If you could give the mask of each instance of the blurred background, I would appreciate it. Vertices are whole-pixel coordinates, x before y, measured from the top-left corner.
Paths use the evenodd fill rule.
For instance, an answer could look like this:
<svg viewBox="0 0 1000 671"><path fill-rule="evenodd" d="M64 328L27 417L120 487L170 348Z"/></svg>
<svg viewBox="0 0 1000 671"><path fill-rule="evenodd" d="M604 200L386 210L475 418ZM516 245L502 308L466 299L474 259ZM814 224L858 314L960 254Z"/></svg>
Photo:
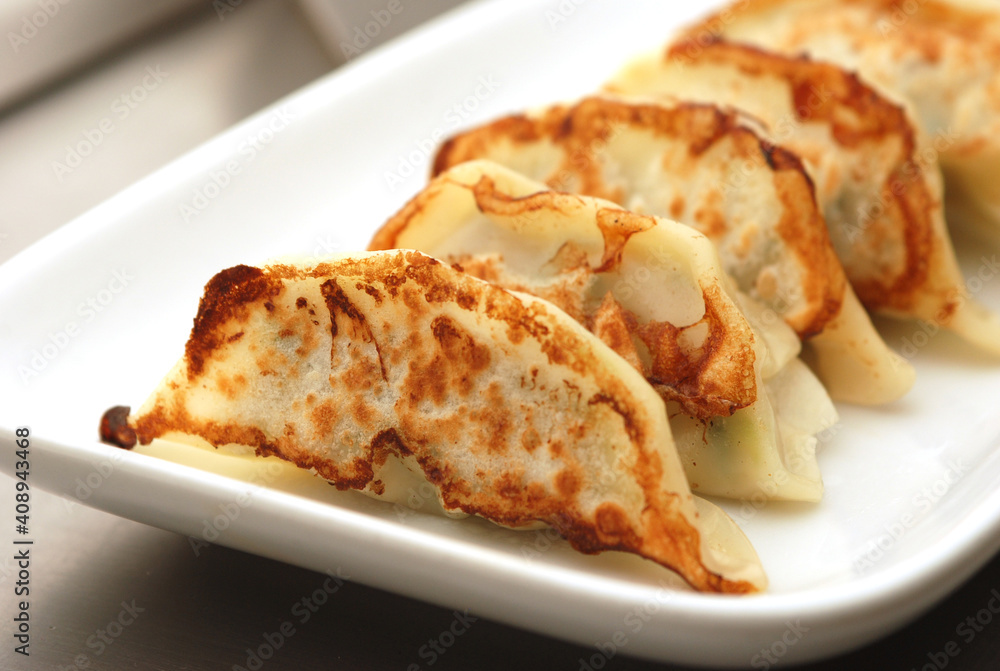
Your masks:
<svg viewBox="0 0 1000 671"><path fill-rule="evenodd" d="M462 3L455 0L0 0L0 111L0 263L39 238L252 113L441 12Z"/></svg>
<svg viewBox="0 0 1000 671"><path fill-rule="evenodd" d="M0 262L97 204L256 111L459 3L453 0L0 0L0 194ZM246 650L277 630L293 606L324 583L324 575L220 547L192 548L186 538L35 492L32 507L40 551L32 573L34 633L30 659L13 654L7 627L1 628L0 669L403 669L585 669L597 656L605 669L665 668L616 655L607 660L596 652L473 618L460 624L462 635L435 652L461 615L349 582L273 660L252 660ZM949 640L965 615L978 611L1000 583L1000 563L996 559L960 591L910 627L862 651L809 669L930 669L926 653ZM1000 638L994 633L976 638L950 664L952 669L1000 669ZM12 561L0 560L0 604L11 605ZM0 475L0 491L13 491L7 476Z"/></svg>

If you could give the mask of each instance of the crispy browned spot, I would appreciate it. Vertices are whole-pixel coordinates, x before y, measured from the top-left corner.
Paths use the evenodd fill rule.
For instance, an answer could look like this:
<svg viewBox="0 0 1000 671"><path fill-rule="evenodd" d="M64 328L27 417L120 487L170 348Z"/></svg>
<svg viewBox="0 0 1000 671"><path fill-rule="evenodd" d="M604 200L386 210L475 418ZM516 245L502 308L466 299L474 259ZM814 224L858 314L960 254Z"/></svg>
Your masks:
<svg viewBox="0 0 1000 671"><path fill-rule="evenodd" d="M136 433L127 422L130 411L130 406L114 406L106 411L102 416L99 429L100 438L103 442L126 449L131 449L136 443Z"/></svg>
<svg viewBox="0 0 1000 671"><path fill-rule="evenodd" d="M704 291L706 313L700 321L680 329L666 322L650 322L639 327L636 332L652 354L652 368L646 376L664 399L678 402L686 414L703 419L719 416L729 416L738 409L752 404L757 398L754 370L755 355L745 335L741 338L731 337L727 327L727 321L719 311L720 295L717 286ZM699 347L686 347L682 345L681 333L702 326L707 326L707 335ZM730 365L740 361L741 365Z"/></svg>
<svg viewBox="0 0 1000 671"><path fill-rule="evenodd" d="M431 322L431 329L434 337L437 341L445 357L468 369L469 373L475 374L485 369L490 363L490 352L489 348L478 343L453 320L445 316L438 316Z"/></svg>
<svg viewBox="0 0 1000 671"><path fill-rule="evenodd" d="M869 273L855 277L850 264L845 266L852 279L852 285L863 304L870 309L895 309L909 313L925 293L941 293L941 310L950 315L964 299L957 297L948 300L945 296L948 292L932 286L930 270L939 252L928 213L941 205L929 192L924 178L902 177L903 164L899 164L895 175L889 176L880 196L886 205L884 210L886 217L894 225L886 225L878 219L868 222L855 244L866 249L897 248L897 234L902 233L903 259L901 271L893 275L887 273L876 275ZM896 179L905 180L907 187L902 190L891 188Z"/></svg>
<svg viewBox="0 0 1000 671"><path fill-rule="evenodd" d="M669 211L670 218L674 220L678 220L683 216L686 206L685 200L682 196L678 196L672 201Z"/></svg>
<svg viewBox="0 0 1000 671"><path fill-rule="evenodd" d="M313 408L310 413L310 418L317 436L321 438L329 438L337 418L338 409L332 400L327 400Z"/></svg>
<svg viewBox="0 0 1000 671"><path fill-rule="evenodd" d="M651 217L638 215L634 213L622 210L600 209L597 213L597 225L601 231L604 241L604 250L600 266L593 271L598 273L613 271L620 266L624 249L629 239L636 234L649 229L656 225L656 220Z"/></svg>
<svg viewBox="0 0 1000 671"><path fill-rule="evenodd" d="M636 332L638 325L635 316L623 308L614 298L610 291L605 296L599 308L590 318L589 329L607 345L617 353L636 369L646 375L650 372L643 364L632 338L632 333Z"/></svg>
<svg viewBox="0 0 1000 671"><path fill-rule="evenodd" d="M597 529L599 535L605 543L619 543L624 536L635 533L628 521L626 514L620 507L614 504L604 503L597 510Z"/></svg>
<svg viewBox="0 0 1000 671"><path fill-rule="evenodd" d="M360 285L368 294L374 298L377 304L380 304L382 300L382 296L378 289L370 285Z"/></svg>
<svg viewBox="0 0 1000 671"><path fill-rule="evenodd" d="M791 92L793 109L800 120L821 120L829 124L838 143L844 146L852 147L871 138L882 139L886 134L898 132L902 126L908 126L902 109L890 103L863 82L854 74L831 64L811 60L808 56L789 57L747 45L729 42L719 38L697 42L681 40L668 47L665 60L687 60L692 49L698 48L698 62L716 62L734 65L749 74L758 76L765 75L779 77L787 82Z"/></svg>
<svg viewBox="0 0 1000 671"><path fill-rule="evenodd" d="M217 389L223 394L229 398L237 398L245 389L246 385L246 381L245 377L241 376L230 377L224 373L220 372L215 374L214 378Z"/></svg>
<svg viewBox="0 0 1000 671"><path fill-rule="evenodd" d="M239 265L221 272L211 279L206 287L186 349L189 380L202 373L205 360L230 337L219 327L231 322L242 323L246 318L246 305L255 302L261 297L277 295L281 290L281 285L268 278L260 269L244 265Z"/></svg>
<svg viewBox="0 0 1000 671"><path fill-rule="evenodd" d="M799 157L782 148L764 143L761 147L774 171L774 186L783 206L777 229L782 241L795 241L788 247L798 258L802 267L809 269L803 276L799 286L804 298L813 308L811 316L789 323L804 340L822 332L827 323L833 320L840 312L847 283L844 270L832 246L825 222L815 198L813 183Z"/></svg>
<svg viewBox="0 0 1000 671"><path fill-rule="evenodd" d="M384 463L388 455L393 454L400 456L407 456L413 453L405 446L395 429L386 429L377 434L373 439L371 443L375 463L380 464Z"/></svg>
<svg viewBox="0 0 1000 671"><path fill-rule="evenodd" d="M361 338L364 342L372 343L377 351L381 374L384 380L386 379L386 367L381 355L381 350L379 344L374 337L364 315L350 300L335 280L331 279L323 283L320 288L331 316L330 323L331 334L335 340L338 334L337 314L342 314L350 320L354 328L349 336L353 339Z"/></svg>
<svg viewBox="0 0 1000 671"><path fill-rule="evenodd" d="M437 405L442 406L455 400L453 396L466 397L476 387L478 375L489 365L491 358L489 348L477 342L453 320L445 315L435 317L430 326L431 334L436 346L428 351L424 357L411 356L408 366L408 374L404 384L408 395L416 399L430 398ZM495 417L479 416L477 421L495 425L499 419Z"/></svg>

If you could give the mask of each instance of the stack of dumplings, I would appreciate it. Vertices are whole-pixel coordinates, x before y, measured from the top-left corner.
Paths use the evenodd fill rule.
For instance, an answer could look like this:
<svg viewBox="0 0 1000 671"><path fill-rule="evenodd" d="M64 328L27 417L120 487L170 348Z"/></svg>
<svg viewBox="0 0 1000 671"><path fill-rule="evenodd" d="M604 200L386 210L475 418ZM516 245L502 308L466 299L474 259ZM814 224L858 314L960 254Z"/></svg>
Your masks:
<svg viewBox="0 0 1000 671"><path fill-rule="evenodd" d="M700 231L716 245L726 271L743 292L784 320L803 340L814 369L835 399L871 405L898 399L910 389L915 375L911 365L886 347L857 300L835 250L808 171L799 156L770 142L752 118L735 110L702 103L638 101L604 96L587 98L572 106L559 105L526 115L505 118L450 139L437 156L435 171L478 157L498 162L552 186L609 199L631 210L673 219Z"/></svg>
<svg viewBox="0 0 1000 671"><path fill-rule="evenodd" d="M884 342L868 313L933 322L991 354L1000 355L1000 318L978 303L966 288L949 235L945 215L1000 226L1000 93L1000 12L987 3L927 0L902 19L880 0L758 0L737 6L686 30L661 52L626 65L599 93L492 121L455 135L439 147L429 184L376 232L368 250L315 262L286 261L227 269L208 282L183 359L126 423L143 445L157 438L243 449L293 462L338 486L388 500L400 499L389 472L402 466L431 485L447 513L477 515L509 528L553 527L581 552L624 551L658 562L701 592L750 593L766 589L766 574L750 543L731 519L701 496L817 503L823 494L816 438L839 420L833 400L876 407L903 398L917 379L915 369Z"/></svg>
<svg viewBox="0 0 1000 671"><path fill-rule="evenodd" d="M897 317L920 319L953 331L980 347L1000 355L1000 321L968 294L954 254L945 221L941 171L927 151L927 136L918 130L910 114L852 73L806 56L786 56L714 37L708 44L680 41L662 55L632 63L607 86L617 93L674 100L677 96L743 110L761 121L777 142L801 157L814 181L816 197L825 218L830 238L856 294L869 310Z"/></svg>
<svg viewBox="0 0 1000 671"><path fill-rule="evenodd" d="M821 384L798 359L799 343L793 331L779 319L765 319L763 308L741 293L725 274L715 248L706 237L679 223L629 212L608 201L558 192L490 162L474 161L457 165L439 176L375 235L370 249L416 249L499 286L545 298L584 325L645 377L666 403L673 434L692 492L734 498L765 497L778 500L819 501L823 490L815 454L815 435L837 421L836 411Z"/></svg>

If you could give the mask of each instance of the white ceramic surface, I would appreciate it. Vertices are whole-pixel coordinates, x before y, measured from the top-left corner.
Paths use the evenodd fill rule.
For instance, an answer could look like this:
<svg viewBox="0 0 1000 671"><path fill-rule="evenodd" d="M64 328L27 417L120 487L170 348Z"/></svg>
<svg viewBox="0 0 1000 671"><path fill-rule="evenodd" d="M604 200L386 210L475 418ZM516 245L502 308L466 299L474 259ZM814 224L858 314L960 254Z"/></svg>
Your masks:
<svg viewBox="0 0 1000 671"><path fill-rule="evenodd" d="M261 486L97 443L97 418L112 404L139 404L180 355L205 281L221 268L289 253L313 255L364 246L373 230L419 188L426 175L429 154L442 135L500 114L586 93L611 75L629 55L665 42L671 28L705 10L654 2L478 2L364 56L208 143L47 237L0 268L0 430L5 440L18 425L33 430L31 485L67 495L103 510L196 537L243 492L251 496L216 542L322 571L338 567L358 581L588 645L616 641L622 653L676 662L739 666L760 664L762 649L798 663L863 645L914 618L965 579L1000 547L1000 415L1000 366L945 333L928 334L916 324L880 323L888 342L912 358L920 377L904 401L877 409L841 407L842 421L823 441L820 457L828 492L820 505L725 504L756 546L773 581L769 593L754 598L723 598L664 590L659 567L613 555L582 557L538 532L508 532L476 520L453 521L394 508L354 494L309 486L295 495L277 479ZM967 244L961 254L968 275L998 271L992 251ZM1000 310L1000 281L980 281L979 299ZM14 459L3 456L0 469L10 473Z"/></svg>

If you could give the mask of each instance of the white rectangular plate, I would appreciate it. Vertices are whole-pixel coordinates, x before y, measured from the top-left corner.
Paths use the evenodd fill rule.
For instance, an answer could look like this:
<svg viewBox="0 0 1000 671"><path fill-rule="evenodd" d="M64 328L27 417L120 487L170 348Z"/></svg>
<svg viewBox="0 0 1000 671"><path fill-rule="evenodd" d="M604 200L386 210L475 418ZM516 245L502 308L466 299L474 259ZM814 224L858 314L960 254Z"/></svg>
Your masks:
<svg viewBox="0 0 1000 671"><path fill-rule="evenodd" d="M140 403L181 354L203 285L217 270L240 263L258 264L281 253L315 255L364 247L373 230L422 186L436 144L461 127L593 90L632 55L663 44L673 29L706 9L652 0L622 3L601 0L496 2L472 4L362 58L247 121L78 219L0 267L0 432L28 424L35 436L31 482L103 510L196 537L211 535L212 522L238 499L245 502L216 542L322 571L339 567L358 581L580 643L616 641L627 654L683 663L747 666L762 649L781 650L784 662L803 661L861 646L915 617L982 565L1000 545L1000 415L1000 368L946 333L928 334L914 324L881 324L889 343L911 355L920 378L906 400L881 409L841 408L843 422L825 438L820 455L828 492L821 505L725 504L756 546L773 582L768 594L751 598L714 597L664 589L665 570L616 555L582 556L540 532L510 532L476 520L454 521L399 509L316 483L297 491L291 477L228 476L102 445L96 441L98 419L109 405ZM984 282L979 299L1000 310L1000 282ZM965 271L975 274L984 263L981 250L964 254ZM15 463L5 455L0 467L9 472Z"/></svg>

